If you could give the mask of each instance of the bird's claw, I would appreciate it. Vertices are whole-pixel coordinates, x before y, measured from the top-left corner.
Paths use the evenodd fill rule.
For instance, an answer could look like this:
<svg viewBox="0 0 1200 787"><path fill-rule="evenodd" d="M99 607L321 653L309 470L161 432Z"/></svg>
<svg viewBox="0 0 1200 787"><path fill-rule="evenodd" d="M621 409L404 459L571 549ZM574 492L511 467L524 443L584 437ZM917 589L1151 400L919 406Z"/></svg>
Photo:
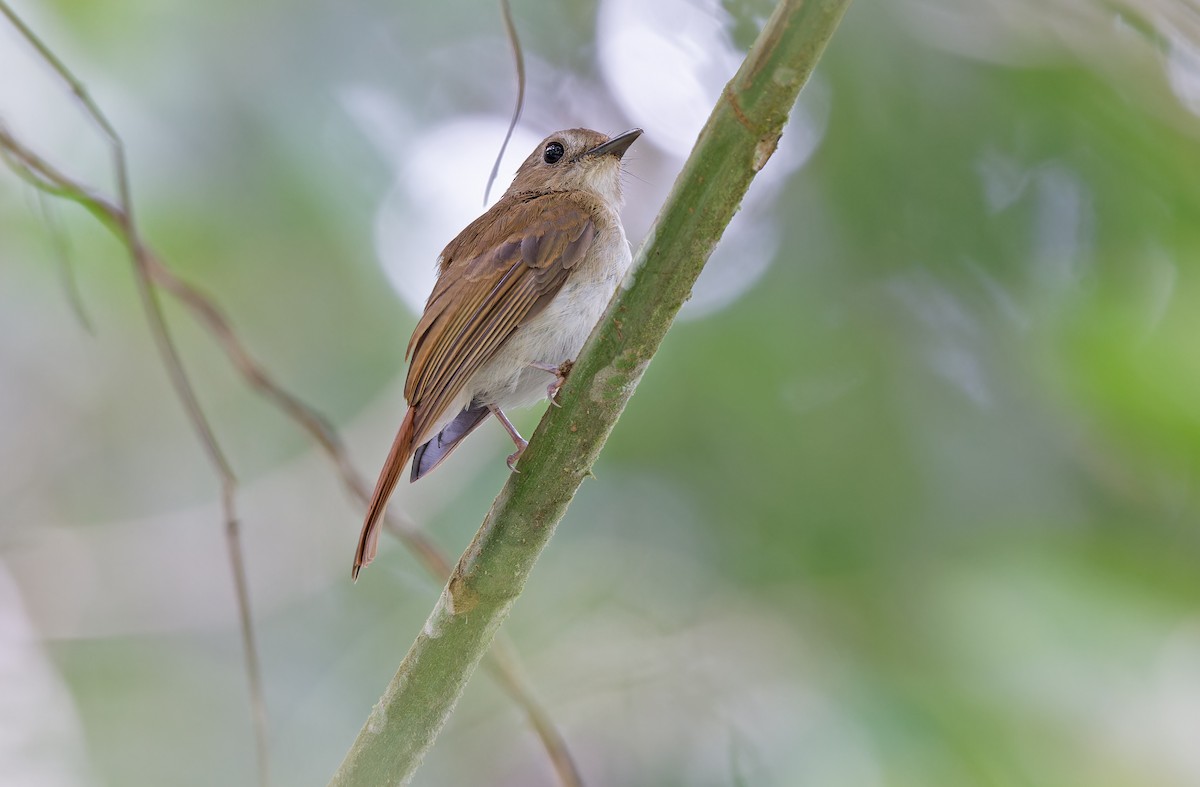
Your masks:
<svg viewBox="0 0 1200 787"><path fill-rule="evenodd" d="M520 473L516 466L523 454L528 443L525 444L518 447L518 449L507 457L506 463L509 469L514 473Z"/></svg>
<svg viewBox="0 0 1200 787"><path fill-rule="evenodd" d="M557 396L562 387L565 383L574 365L574 360L566 360L557 367L553 369L546 369L556 376L554 380L547 388L547 396L551 404L556 407L562 407L557 400Z"/></svg>

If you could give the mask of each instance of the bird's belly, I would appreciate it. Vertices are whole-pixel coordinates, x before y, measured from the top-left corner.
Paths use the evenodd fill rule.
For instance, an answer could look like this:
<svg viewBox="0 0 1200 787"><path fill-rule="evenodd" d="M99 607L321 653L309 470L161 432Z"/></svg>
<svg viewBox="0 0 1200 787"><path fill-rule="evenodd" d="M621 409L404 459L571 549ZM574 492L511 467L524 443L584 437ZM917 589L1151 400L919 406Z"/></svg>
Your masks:
<svg viewBox="0 0 1200 787"><path fill-rule="evenodd" d="M502 409L530 405L545 397L547 388L554 380L554 375L530 365L557 366L565 361L574 360L607 306L624 272L623 267L610 270L606 275L569 281L541 313L517 329L496 355L475 374L467 387L474 401L498 405Z"/></svg>

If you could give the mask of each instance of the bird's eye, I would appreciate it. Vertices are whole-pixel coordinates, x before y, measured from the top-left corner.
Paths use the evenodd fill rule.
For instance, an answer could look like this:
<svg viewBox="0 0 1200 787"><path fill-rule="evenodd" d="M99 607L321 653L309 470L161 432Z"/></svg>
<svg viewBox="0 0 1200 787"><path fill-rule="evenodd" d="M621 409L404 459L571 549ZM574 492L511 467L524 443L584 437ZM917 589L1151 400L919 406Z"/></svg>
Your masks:
<svg viewBox="0 0 1200 787"><path fill-rule="evenodd" d="M553 164L559 161L564 156L564 146L560 143L555 141L547 144L543 154L544 161L548 164Z"/></svg>

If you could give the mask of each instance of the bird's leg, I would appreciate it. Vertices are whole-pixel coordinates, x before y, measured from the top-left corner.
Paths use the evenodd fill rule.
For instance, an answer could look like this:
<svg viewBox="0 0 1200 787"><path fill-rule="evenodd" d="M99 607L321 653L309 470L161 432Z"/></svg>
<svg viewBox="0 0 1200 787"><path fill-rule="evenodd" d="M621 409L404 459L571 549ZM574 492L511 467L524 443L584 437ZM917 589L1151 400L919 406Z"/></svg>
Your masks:
<svg viewBox="0 0 1200 787"><path fill-rule="evenodd" d="M517 472L516 465L522 455L528 444L521 436L515 427L499 407L489 404L487 406L491 413L499 420L506 430L516 446L517 450L507 458L507 465L512 472Z"/></svg>
<svg viewBox="0 0 1200 787"><path fill-rule="evenodd" d="M551 404L557 407L560 406L557 401L557 394L565 382L573 367L574 360L567 360L558 365L545 364L534 362L528 365L532 367L546 372L555 375L555 379L547 388L547 395Z"/></svg>

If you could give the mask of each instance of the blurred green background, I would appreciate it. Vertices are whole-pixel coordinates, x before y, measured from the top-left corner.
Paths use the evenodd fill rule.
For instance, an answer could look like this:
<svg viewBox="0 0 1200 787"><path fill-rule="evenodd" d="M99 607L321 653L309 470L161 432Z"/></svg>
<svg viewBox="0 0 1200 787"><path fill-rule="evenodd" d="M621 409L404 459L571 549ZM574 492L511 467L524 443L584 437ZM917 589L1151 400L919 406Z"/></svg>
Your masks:
<svg viewBox="0 0 1200 787"><path fill-rule="evenodd" d="M1068 785L1148 787L1200 784L1200 501L1195 492L1200 418L1200 10L1189 0L855 0L801 101L795 121L644 380L505 628L590 785ZM258 360L341 429L356 464L373 479L402 414L403 351L441 247L476 214L516 88L495 4L311 0L199 3L176 0L29 0L13 4L85 81L126 138L142 232L169 264L221 304ZM56 205L51 233L35 196L7 170L0 173L0 783L18 785L209 785L253 782L253 740L215 482L155 354L121 247L80 210ZM237 379L209 337L166 298L172 329L236 472L271 724L272 768L278 785L326 783L441 590L392 542L355 587L348 571L361 516L314 445ZM764 0L512 2L530 70L528 107L493 197L537 139L559 127L646 128L628 160L626 225L637 246L717 95L772 7ZM484 673L477 674L415 784L553 784L545 757L520 713ZM20 137L87 183L112 191L103 146L61 89L8 27L0 25L0 116ZM491 424L426 482L402 488L393 503L422 522L450 556L461 552L505 477L506 436ZM63 245L94 334L71 311L58 247Z"/></svg>

